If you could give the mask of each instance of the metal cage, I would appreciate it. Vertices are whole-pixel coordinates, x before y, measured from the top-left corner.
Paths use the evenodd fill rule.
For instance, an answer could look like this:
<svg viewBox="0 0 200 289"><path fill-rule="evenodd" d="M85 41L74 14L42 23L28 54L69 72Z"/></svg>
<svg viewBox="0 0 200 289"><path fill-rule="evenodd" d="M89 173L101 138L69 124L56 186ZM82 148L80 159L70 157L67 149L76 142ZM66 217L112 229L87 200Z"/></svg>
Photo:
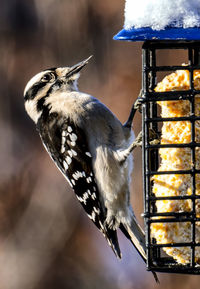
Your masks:
<svg viewBox="0 0 200 289"><path fill-rule="evenodd" d="M143 95L143 139L143 177L144 199L144 216L146 237L147 257L147 269L159 272L194 274L200 274L200 261L196 263L195 252L200 245L196 236L196 226L200 220L200 216L196 211L196 202L200 199L200 195L196 193L196 176L200 173L200 169L196 165L196 149L200 147L200 143L196 143L195 130L195 125L196 121L200 120L200 116L195 115L195 99L200 92L200 90L195 90L193 80L194 70L200 69L199 60L200 42L196 41L145 41L142 49L143 71L142 87ZM190 175L192 184L192 190L190 195L165 196L157 197L153 192L153 188L154 182L151 177L158 175L173 175L171 174L182 175ZM161 127L164 122L187 121L191 122L191 143L151 144L149 129L153 129L158 135L161 135ZM190 229L190 240L186 242L181 241L177 242L161 243L157 243L156 239L152 236L152 224L159 223L180 223L182 222L188 222ZM180 170L158 171L160 164L159 150L162 148L178 148L189 148L191 152L191 168L186 170ZM173 91L165 92L155 92L154 89L157 83L157 72L173 72L177 70L188 70L190 78L190 86L188 90ZM177 52L181 49L187 50L188 60L187 66L157 66L156 56L158 49L167 50L175 49ZM162 118L160 112L158 101L169 101L171 100L175 101L186 100L190 102L190 115L174 118ZM168 211L159 213L157 210L157 201L168 201L166 200L175 201L191 200L191 211ZM189 248L190 255L189 262L183 265L175 261L175 259L164 252L164 247L169 248Z"/></svg>

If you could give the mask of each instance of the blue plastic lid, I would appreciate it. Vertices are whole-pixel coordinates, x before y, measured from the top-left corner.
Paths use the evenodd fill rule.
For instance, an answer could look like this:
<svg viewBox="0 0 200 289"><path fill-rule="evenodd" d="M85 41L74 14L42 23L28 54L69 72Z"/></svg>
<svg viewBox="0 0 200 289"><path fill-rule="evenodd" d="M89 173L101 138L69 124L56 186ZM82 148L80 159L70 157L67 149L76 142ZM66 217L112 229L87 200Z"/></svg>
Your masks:
<svg viewBox="0 0 200 289"><path fill-rule="evenodd" d="M146 27L144 28L133 28L129 30L124 29L114 36L114 40L135 41L156 40L200 40L200 27L187 28L177 27L168 27L162 30L153 30L152 28Z"/></svg>

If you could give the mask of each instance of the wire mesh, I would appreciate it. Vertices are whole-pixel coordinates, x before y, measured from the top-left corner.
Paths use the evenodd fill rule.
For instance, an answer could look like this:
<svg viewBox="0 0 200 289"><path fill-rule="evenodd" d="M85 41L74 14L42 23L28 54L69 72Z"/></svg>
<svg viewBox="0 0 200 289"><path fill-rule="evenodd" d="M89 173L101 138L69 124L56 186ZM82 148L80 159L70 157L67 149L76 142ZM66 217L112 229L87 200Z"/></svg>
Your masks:
<svg viewBox="0 0 200 289"><path fill-rule="evenodd" d="M197 194L197 189L196 176L200 173L200 169L196 164L196 150L200 147L200 143L196 141L196 128L197 123L200 119L200 115L195 115L195 101L200 91L194 88L194 71L200 69L200 42L194 41L147 41L143 44L142 53L142 59L143 77L142 81L143 99L144 103L143 108L143 176L144 198L144 214L146 235L147 257L147 269L155 271L176 273L195 274L200 274L200 258L196 256L195 252L200 249L200 236L197 236L197 227L200 221L200 215L196 210L198 200L200 200L200 194ZM167 143L151 144L150 129L153 129L159 137L161 135L162 125L167 122L172 124L176 122L189 122L191 129L191 140L187 143ZM180 189L177 195L168 195L156 196L153 190L154 182L153 178L160 175L161 176L189 176L191 184L191 192L183 195ZM157 73L161 71L173 73L177 70L187 70L189 73L189 87L185 90L179 90L160 92L155 92L155 88L157 84ZM167 170L159 170L162 161L160 157L160 149L189 149L191 156L191 164L187 169ZM190 114L178 117L162 117L159 108L158 101L162 102L169 101L184 101L188 101L190 105ZM161 66L157 65L157 50L176 50L177 54L181 50L187 51L187 64L183 66L181 65L173 65ZM161 234L178 234L170 228L178 228L182 224L186 224L190 233L190 239L183 240L183 238L177 237L175 241L162 242L156 238L152 232L152 227L155 223L160 224L167 230L172 230L169 232L162 231ZM185 211L176 208L168 210L166 204L166 210L159 211L157 207L158 202L165 204L170 201L172 203L189 201L191 205L190 209ZM183 257L181 262L174 258L173 253L178 249L180 253L186 250L190 252L190 256L186 261ZM171 247L171 254L166 253L166 248L169 252ZM166 186L170 186L169 182Z"/></svg>

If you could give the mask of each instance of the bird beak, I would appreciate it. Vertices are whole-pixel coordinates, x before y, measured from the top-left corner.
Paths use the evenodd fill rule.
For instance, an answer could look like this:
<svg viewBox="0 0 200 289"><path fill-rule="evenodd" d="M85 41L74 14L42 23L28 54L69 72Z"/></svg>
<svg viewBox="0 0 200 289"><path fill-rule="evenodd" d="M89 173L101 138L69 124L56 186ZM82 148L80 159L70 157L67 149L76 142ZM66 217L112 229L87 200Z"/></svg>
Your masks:
<svg viewBox="0 0 200 289"><path fill-rule="evenodd" d="M74 74L78 73L87 63L88 65L88 61L90 60L91 57L92 59L92 55L86 59L82 61L77 64L76 64L70 68L70 69L66 75L67 78L73 75Z"/></svg>

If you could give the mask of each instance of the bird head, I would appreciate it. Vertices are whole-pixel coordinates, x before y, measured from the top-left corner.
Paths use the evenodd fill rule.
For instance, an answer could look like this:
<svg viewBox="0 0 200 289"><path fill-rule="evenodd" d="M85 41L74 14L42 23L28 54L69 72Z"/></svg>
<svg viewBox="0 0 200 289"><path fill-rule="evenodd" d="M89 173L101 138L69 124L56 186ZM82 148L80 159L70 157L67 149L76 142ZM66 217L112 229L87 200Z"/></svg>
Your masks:
<svg viewBox="0 0 200 289"><path fill-rule="evenodd" d="M40 108L40 104L45 101L51 93L53 93L57 91L64 92L74 91L78 90L77 85L77 81L80 75L80 70L87 64L89 60L92 56L91 56L86 59L76 64L71 67L65 67L53 68L47 69L37 74L29 80L24 90L24 95L25 107L28 113L32 119L36 122L41 114Z"/></svg>

